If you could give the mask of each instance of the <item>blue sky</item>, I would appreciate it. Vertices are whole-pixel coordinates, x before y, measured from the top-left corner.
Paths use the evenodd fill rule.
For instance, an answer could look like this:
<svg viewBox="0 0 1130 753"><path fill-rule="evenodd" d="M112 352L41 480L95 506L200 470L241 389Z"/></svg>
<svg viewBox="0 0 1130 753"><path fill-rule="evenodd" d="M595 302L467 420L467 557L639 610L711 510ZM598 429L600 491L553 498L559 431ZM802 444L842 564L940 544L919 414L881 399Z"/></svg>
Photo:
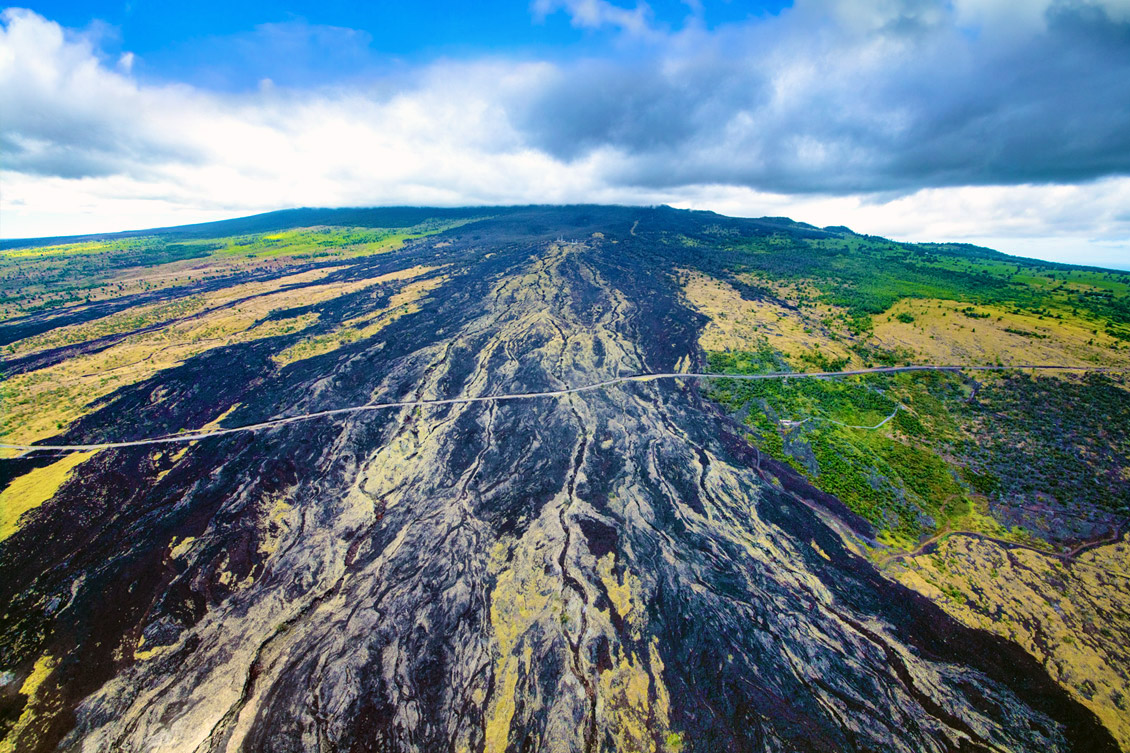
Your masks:
<svg viewBox="0 0 1130 753"><path fill-rule="evenodd" d="M41 2L27 6L66 27L93 30L104 35L104 52L129 51L137 56L136 74L150 79L181 81L213 89L235 91L257 87L263 77L288 87L336 83L441 58L471 58L485 54L559 59L598 54L615 45L616 29L580 27L562 10L539 15L526 3L509 0L484 0L474 3L459 2L363 3L329 0L322 2L220 2L216 0L182 3L134 0L127 2ZM674 31L692 23L710 29L774 15L792 3L781 0L728 1L716 0L691 5L681 0L663 0L647 4L649 20L658 28Z"/></svg>
<svg viewBox="0 0 1130 753"><path fill-rule="evenodd" d="M780 215L908 240L958 240L1054 259L1130 267L1130 0L797 0L793 3L708 0L550 0L466 3L162 3L135 0L124 3L39 2L0 11L0 236L12 237L105 231L212 219L292 206L605 202L686 206L745 216Z"/></svg>

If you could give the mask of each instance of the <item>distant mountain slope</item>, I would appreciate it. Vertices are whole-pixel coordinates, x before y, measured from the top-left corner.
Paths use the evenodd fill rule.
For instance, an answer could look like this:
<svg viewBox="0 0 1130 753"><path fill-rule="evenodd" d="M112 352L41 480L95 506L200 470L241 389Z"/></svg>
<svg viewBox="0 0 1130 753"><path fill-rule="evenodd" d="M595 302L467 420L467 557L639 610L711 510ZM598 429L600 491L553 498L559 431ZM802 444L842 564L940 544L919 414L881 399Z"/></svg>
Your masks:
<svg viewBox="0 0 1130 753"><path fill-rule="evenodd" d="M1124 712L1130 588L1113 553L1130 515L1126 379L1115 371L1078 376L897 375L836 380L638 382L561 397L354 413L179 445L104 450L87 456L9 452L0 475L0 727L11 750L666 751L1113 751L1130 744ZM3 254L3 442L65 444L148 437L375 402L547 391L635 373L801 371L948 358L1017 365L1037 355L1087 367L1127 368L1128 275L1026 262L987 251L906 245L778 219L744 220L672 209L582 206L473 210L363 210L250 218L244 224L11 249ZM1008 601L1021 587L1056 600L1018 613ZM980 562L1000 571L980 585L963 568Z"/></svg>
<svg viewBox="0 0 1130 753"><path fill-rule="evenodd" d="M597 205L578 205L563 207L531 206L513 206L450 208L427 207L319 208L302 208L273 211L251 216L195 224L109 233L0 240L0 249L34 248L53 245L97 241L111 241L144 237L170 239L210 238L272 232L317 226L367 228L385 228L410 227L428 220L446 222L513 215L521 215L536 224L539 216L552 222L554 216L563 211L596 214L620 208ZM768 217L752 220L737 220L725 218L728 222L739 222L744 227L761 227L822 234L819 228L785 218ZM702 217L723 218L712 212L703 211L691 213ZM688 214L665 206L651 211ZM851 233L847 228L839 227L825 230L838 233Z"/></svg>
<svg viewBox="0 0 1130 753"><path fill-rule="evenodd" d="M304 208L281 210L245 217L195 224L110 233L38 238L0 240L0 249L34 248L51 245L97 241L110 241L146 237L174 239L207 238L274 232L314 226L378 228L410 227L426 220L459 220L518 211L514 208L468 208L382 207L378 208Z"/></svg>

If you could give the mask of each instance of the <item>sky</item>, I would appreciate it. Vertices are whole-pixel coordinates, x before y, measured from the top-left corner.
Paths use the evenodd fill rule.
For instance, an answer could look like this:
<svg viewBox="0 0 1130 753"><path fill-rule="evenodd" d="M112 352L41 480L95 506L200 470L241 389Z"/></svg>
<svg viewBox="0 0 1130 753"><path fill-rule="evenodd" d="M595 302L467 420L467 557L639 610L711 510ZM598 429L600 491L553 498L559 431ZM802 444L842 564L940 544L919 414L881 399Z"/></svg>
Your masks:
<svg viewBox="0 0 1130 753"><path fill-rule="evenodd" d="M1130 268L1130 0L561 0L391 3L319 2L46 1L0 11L0 238L116 231L217 219L297 206L458 205L553 203L667 204L740 216L781 216L910 241L962 241L1052 260Z"/></svg>

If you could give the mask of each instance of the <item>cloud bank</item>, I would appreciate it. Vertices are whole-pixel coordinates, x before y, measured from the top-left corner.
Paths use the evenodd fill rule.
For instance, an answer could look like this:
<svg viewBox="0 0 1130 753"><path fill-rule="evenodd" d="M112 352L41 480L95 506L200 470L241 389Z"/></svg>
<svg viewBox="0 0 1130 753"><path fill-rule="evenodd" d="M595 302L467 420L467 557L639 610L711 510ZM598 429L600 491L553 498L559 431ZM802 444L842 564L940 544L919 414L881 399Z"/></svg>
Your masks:
<svg viewBox="0 0 1130 753"><path fill-rule="evenodd" d="M660 28L644 3L622 7L599 0L536 0L533 15L567 12L577 28L613 30L616 41L601 55L561 62L503 56L440 61L383 73L362 32L294 23L263 26L254 38L315 59L323 46L366 74L297 87L275 87L266 75L258 90L233 93L140 78L132 54L107 55L96 36L68 30L28 10L8 9L0 16L0 234L9 237L99 231L220 217L289 206L567 202L669 203L747 215L769 213L911 239L993 240L1004 250L1130 265L1130 0L801 0L779 15L708 29L691 18L681 29Z"/></svg>

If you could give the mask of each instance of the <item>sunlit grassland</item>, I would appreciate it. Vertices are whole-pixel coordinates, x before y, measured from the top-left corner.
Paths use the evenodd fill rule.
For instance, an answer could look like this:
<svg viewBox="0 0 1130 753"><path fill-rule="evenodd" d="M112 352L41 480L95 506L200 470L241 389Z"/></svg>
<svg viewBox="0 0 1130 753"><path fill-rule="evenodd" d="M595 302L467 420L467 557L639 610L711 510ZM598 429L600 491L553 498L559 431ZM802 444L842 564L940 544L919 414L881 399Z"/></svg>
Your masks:
<svg viewBox="0 0 1130 753"><path fill-rule="evenodd" d="M272 356L273 361L281 366L329 353L351 343L372 337L400 317L414 313L419 310L418 301L445 281L444 277L436 277L406 285L402 290L391 296L386 307L346 320L329 332L306 337ZM434 270L436 268L415 268L405 272L416 272L404 277L417 276Z"/></svg>
<svg viewBox="0 0 1130 753"><path fill-rule="evenodd" d="M18 530L20 517L52 498L58 490L80 464L93 456L94 452L77 452L65 456L52 464L35 469L17 478L0 492L0 541L6 539Z"/></svg>
<svg viewBox="0 0 1130 753"><path fill-rule="evenodd" d="M319 319L317 313L306 313L280 319L268 319L272 312L308 306L384 283L424 274L429 268L413 268L362 280L343 283L326 283L294 287L294 282L309 282L325 275L323 269L264 283L249 283L230 287L204 297L197 305L203 312L196 316L182 318L148 332L130 335L102 351L76 356L44 368L12 376L0 383L0 398L5 408L0 420L0 439L9 444L28 444L60 433L67 425L94 409L98 400L123 387L137 383L211 349L262 339L293 334L309 327ZM81 327L70 335L81 336Z"/></svg>
<svg viewBox="0 0 1130 753"><path fill-rule="evenodd" d="M318 320L316 314L308 314L282 319L262 321L259 313L244 309L236 309L185 323L177 323L153 332L134 336L101 352L75 357L49 367L16 375L0 382L0 400L5 408L0 421L0 442L11 444L29 444L61 433L70 423L94 410L99 400L122 388L148 379L160 371L178 366L188 359L212 349L301 331Z"/></svg>
<svg viewBox="0 0 1130 753"><path fill-rule="evenodd" d="M959 301L909 298L899 301L883 314L873 317L873 336L875 342L889 349L902 348L915 353L920 360L935 363L980 364L1050 364L1084 366L1114 366L1130 364L1130 345L1113 336L1097 322L1072 313L1040 314L1020 308L991 305L972 306Z"/></svg>
<svg viewBox="0 0 1130 753"><path fill-rule="evenodd" d="M772 370L784 368L834 370L858 360L849 348L842 319L834 308L813 302L811 306L803 306L785 297L756 299L744 298L735 288L723 281L698 273L684 271L681 275L684 296L689 304L710 319L700 337L700 344L707 350L748 350L756 343L762 343L780 356L771 363Z"/></svg>
<svg viewBox="0 0 1130 753"><path fill-rule="evenodd" d="M466 220L450 221L428 221L405 228L311 227L274 232L211 238L173 239L160 235L0 250L0 319L160 289L201 280L249 271L266 265L338 260L394 251L410 240L422 238L465 224Z"/></svg>
<svg viewBox="0 0 1130 753"><path fill-rule="evenodd" d="M1014 259L983 248L950 244L905 244L864 236L810 238L776 235L720 245L721 260L731 271L759 276L773 283L803 282L817 292L819 301L843 309L863 329L871 316L885 312L903 298L945 299L971 304L1005 306L1039 314L1068 314L1099 324L1116 336L1130 336L1130 274L1126 273Z"/></svg>
<svg viewBox="0 0 1130 753"><path fill-rule="evenodd" d="M424 237L429 232L420 232L415 229L377 229L315 227L227 238L221 240L218 247L210 253L220 256L243 255L266 258L284 256L303 258L333 257L337 258L388 252L401 247L406 240Z"/></svg>
<svg viewBox="0 0 1130 753"><path fill-rule="evenodd" d="M125 333L163 323L198 315L205 311L227 305L239 299L276 293L288 287L313 283L331 273L331 269L323 268L276 278L270 281L235 284L209 293L194 295L159 303L134 307L83 323L58 327L47 332L12 343L4 351L10 355L24 355L43 350L92 341L98 338Z"/></svg>
<svg viewBox="0 0 1130 753"><path fill-rule="evenodd" d="M957 536L940 542L935 552L905 559L887 570L899 581L939 604L945 611L970 627L993 632L1019 644L1043 663L1053 678L1069 689L1078 700L1090 708L1116 736L1124 749L1130 748L1130 716L1126 712L1127 669L1124 650L1130 635L1130 582L1125 567L1130 558L1130 543L1126 539L1088 551L1070 563L1025 549L1007 549L994 542Z"/></svg>
<svg viewBox="0 0 1130 753"><path fill-rule="evenodd" d="M755 339L765 336L787 365L803 370L916 362L981 364L1038 363L1121 366L1130 362L1130 274L1011 258L986 249L950 244L905 244L864 236L799 237L788 233L740 239L723 238L716 245L688 238L716 271L711 274L681 275L687 302L710 318L701 343L705 349L753 350ZM726 281L745 286L739 292Z"/></svg>
<svg viewBox="0 0 1130 753"><path fill-rule="evenodd" d="M127 239L107 241L88 241L41 246L0 250L0 259L7 260L37 259L64 256L125 253L129 252L142 253L153 249L156 239L148 236ZM160 248L167 248L167 244L161 243Z"/></svg>
<svg viewBox="0 0 1130 753"><path fill-rule="evenodd" d="M468 220L451 221L430 221L406 228L368 228L319 226L186 242L186 246L206 249L210 255L222 257L241 256L256 258L293 257L297 259L314 258L345 258L384 253L398 249L407 241L422 238L464 225Z"/></svg>
<svg viewBox="0 0 1130 753"><path fill-rule="evenodd" d="M62 327L9 344L3 349L6 355L24 354L42 350L91 341L101 337L131 331L192 314L200 310L203 297L198 295L177 299L169 302L136 307L86 323Z"/></svg>

